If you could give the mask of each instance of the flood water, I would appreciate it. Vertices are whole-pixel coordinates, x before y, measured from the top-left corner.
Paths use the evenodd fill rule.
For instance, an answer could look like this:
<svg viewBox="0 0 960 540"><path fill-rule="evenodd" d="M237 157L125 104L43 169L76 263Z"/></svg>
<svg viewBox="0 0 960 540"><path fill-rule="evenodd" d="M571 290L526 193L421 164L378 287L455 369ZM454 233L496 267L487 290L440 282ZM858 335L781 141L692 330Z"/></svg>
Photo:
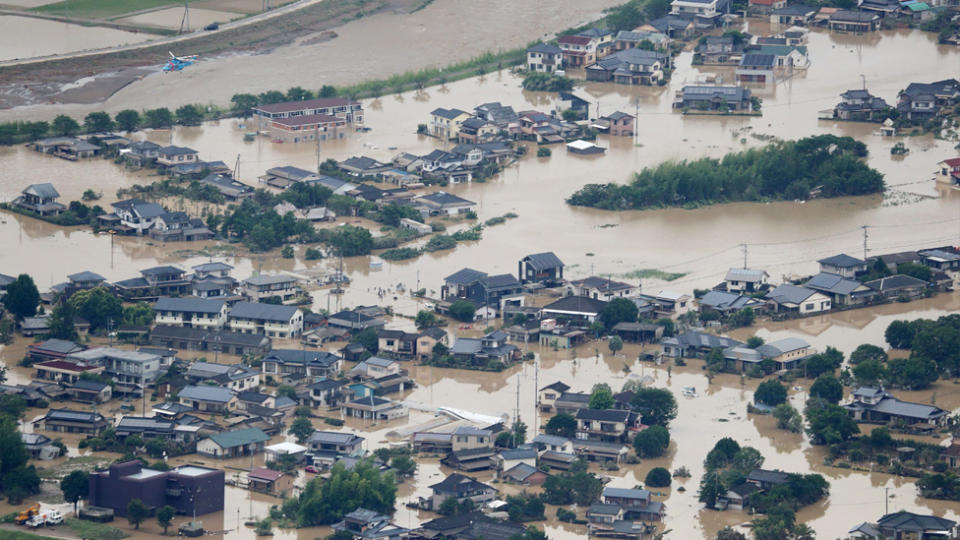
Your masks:
<svg viewBox="0 0 960 540"><path fill-rule="evenodd" d="M102 27L91 27L29 17L0 15L0 60L22 59L102 48L147 41L153 37L149 34L132 32Z"/></svg>
<svg viewBox="0 0 960 540"><path fill-rule="evenodd" d="M636 139L599 139L607 155L584 159L556 146L550 159L527 156L490 182L448 187L449 191L478 202L481 221L513 211L520 217L484 230L483 240L402 263L385 263L382 270L370 270L368 256L345 261L352 283L342 300L315 290L315 309L379 302L374 290L403 284L438 291L442 278L467 265L490 273L513 272L518 259L528 253L553 250L567 263L567 278L599 274L616 277L645 267L689 274L669 284L646 278L642 286L653 293L665 286L685 291L715 285L730 266L743 265L742 244L747 243L748 266L767 269L775 283L784 275L814 273L817 259L841 252L863 256L863 225L869 225L868 254L960 243L960 193L936 187L931 177L937 161L956 155L952 142L919 137L901 139L912 152L898 161L889 156L893 141L872 134L875 125L816 121L816 111L833 106L842 91L859 86L862 72L872 92L893 103L897 91L911 82L955 77L959 51L937 45L933 35L893 30L859 38L814 31L810 39L811 69L758 93L765 99L762 118L683 117L670 111L673 93L701 72L683 52L671 84L662 88L629 88L592 83L577 90L604 113L622 110L640 115ZM680 414L671 427L672 444L669 455L610 473L613 487L634 487L652 466L689 467L693 478L678 481L687 491L666 490L667 524L674 538L712 537L719 528L751 520L745 513L703 511L695 499L705 453L717 439L727 435L762 451L766 467L824 474L832 484L829 500L800 510L798 518L812 526L821 538L837 538L859 522L876 520L884 511L884 488L890 488L889 507L959 518L956 503L919 499L911 480L822 466L825 449L810 446L801 435L776 430L770 417L748 417L744 411L757 382L721 374L708 385L699 362L671 369L637 363L638 347L628 347L616 358L591 343L575 351L557 352L531 344L527 349L538 354L539 370L530 363L496 374L410 367L419 386L404 398L429 410L445 405L496 416L512 413L519 393L521 417L534 431L545 422L535 411L535 388L561 379L581 392L602 381L619 390L630 372L654 377L656 386L671 388L679 396L682 386L695 386L701 397L679 400ZM749 133L795 138L821 133L853 136L869 145L869 164L885 174L889 192L882 196L763 204L737 203L703 208L614 213L566 206L563 199L587 182L626 181L631 172L664 160L714 156L763 143ZM517 109L551 109L551 94L522 92L517 77L501 72L436 88L365 102L369 132L315 146L242 141L247 128L237 120L147 134L149 139L196 147L204 160L240 161L240 178L251 184L268 168L286 164L315 169L318 160L364 154L386 161L399 151L426 153L445 144L414 133L434 107L470 107L498 100ZM188 266L208 259L192 252L211 243L155 245L142 239L96 236L86 230L66 230L7 213L0 220L0 272L32 274L42 289L79 270L93 270L113 280L135 276L139 269L161 263ZM882 332L892 319L940 316L960 309L960 294L952 293L921 301L846 312L788 322L762 324L757 333L766 338L801 336L820 349L830 344L848 353L861 343L883 344ZM66 162L21 148L0 151L0 197L8 201L29 183L50 181L70 200L92 186L110 203L118 187L151 181L142 173L129 173L107 161ZM263 517L274 500L230 487L226 514L203 517L208 530L228 530L226 538L253 539L252 530L236 527L252 513ZM225 257L241 279L257 269L319 272L333 268L333 261L303 261L301 246L293 260L242 253ZM343 428L362 431L371 450L392 440L390 432L432 420L434 414L413 410L409 420L374 426L355 424ZM941 381L928 391L902 394L906 398L957 411L960 395L951 381ZM400 488L400 502L413 500L450 471L426 461L416 477ZM581 538L586 529L551 522L546 525L551 538ZM398 293L381 301L410 316L417 311L416 301ZM431 518L401 507L395 521L408 527ZM276 531L278 538L313 539L325 530ZM21 353L14 347L0 353L9 367ZM802 407L804 381L790 399ZM159 533L155 523L146 523L142 535ZM397 318L390 327L410 327L410 321ZM703 72L730 74L730 69L704 68Z"/></svg>

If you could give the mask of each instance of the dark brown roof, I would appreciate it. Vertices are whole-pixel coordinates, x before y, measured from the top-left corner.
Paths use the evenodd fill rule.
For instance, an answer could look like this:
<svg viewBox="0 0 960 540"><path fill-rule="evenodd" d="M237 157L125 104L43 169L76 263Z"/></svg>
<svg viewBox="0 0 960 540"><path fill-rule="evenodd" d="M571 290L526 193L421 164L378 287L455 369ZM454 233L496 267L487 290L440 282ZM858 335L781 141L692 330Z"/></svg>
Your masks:
<svg viewBox="0 0 960 540"><path fill-rule="evenodd" d="M334 116L323 114L317 114L315 115L308 115L296 116L285 118L276 118L271 120L272 122L290 127L317 124L345 123L345 121Z"/></svg>
<svg viewBox="0 0 960 540"><path fill-rule="evenodd" d="M286 102L266 105L261 105L255 108L258 110L270 113L279 113L319 108L345 106L359 103L355 101L345 98L322 98L318 99Z"/></svg>

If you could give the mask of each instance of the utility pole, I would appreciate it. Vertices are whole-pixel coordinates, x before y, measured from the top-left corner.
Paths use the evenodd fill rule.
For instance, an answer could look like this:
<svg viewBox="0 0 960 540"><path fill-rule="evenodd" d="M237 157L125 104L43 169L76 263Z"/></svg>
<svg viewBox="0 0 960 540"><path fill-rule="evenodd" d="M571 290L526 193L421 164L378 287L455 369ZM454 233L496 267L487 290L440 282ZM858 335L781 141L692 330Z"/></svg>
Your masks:
<svg viewBox="0 0 960 540"><path fill-rule="evenodd" d="M888 515L889 513L888 502L889 504L889 496L888 494L889 488L887 487L884 488L885 497L884 506L885 506L884 515Z"/></svg>
<svg viewBox="0 0 960 540"><path fill-rule="evenodd" d="M748 245L745 243L741 244L741 245L743 253L743 268L746 269L748 268L747 260L748 258Z"/></svg>
<svg viewBox="0 0 960 540"><path fill-rule="evenodd" d="M869 235L868 230L869 225L864 225L861 227L863 230L863 258L865 262L867 258L868 246L868 239Z"/></svg>

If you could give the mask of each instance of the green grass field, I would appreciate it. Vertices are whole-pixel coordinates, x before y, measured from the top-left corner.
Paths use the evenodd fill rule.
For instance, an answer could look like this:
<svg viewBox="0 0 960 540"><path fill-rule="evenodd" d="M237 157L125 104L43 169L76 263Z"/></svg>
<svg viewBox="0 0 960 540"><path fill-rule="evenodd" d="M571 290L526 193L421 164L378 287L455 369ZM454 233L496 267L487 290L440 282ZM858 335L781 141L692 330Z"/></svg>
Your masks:
<svg viewBox="0 0 960 540"><path fill-rule="evenodd" d="M123 15L129 13L166 6L183 5L175 0L65 0L33 8L29 11L54 15L75 17L86 19L101 19Z"/></svg>

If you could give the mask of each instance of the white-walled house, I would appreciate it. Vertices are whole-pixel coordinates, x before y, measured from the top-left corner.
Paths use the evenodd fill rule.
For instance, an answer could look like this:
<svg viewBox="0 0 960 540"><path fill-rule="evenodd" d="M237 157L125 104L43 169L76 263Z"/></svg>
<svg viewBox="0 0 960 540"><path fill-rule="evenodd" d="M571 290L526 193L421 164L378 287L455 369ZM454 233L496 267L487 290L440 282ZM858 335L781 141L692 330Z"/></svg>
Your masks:
<svg viewBox="0 0 960 540"><path fill-rule="evenodd" d="M211 299L191 297L160 297L154 306L156 324L181 327L198 328L211 330L221 328L226 323L227 308L226 303L220 299Z"/></svg>

